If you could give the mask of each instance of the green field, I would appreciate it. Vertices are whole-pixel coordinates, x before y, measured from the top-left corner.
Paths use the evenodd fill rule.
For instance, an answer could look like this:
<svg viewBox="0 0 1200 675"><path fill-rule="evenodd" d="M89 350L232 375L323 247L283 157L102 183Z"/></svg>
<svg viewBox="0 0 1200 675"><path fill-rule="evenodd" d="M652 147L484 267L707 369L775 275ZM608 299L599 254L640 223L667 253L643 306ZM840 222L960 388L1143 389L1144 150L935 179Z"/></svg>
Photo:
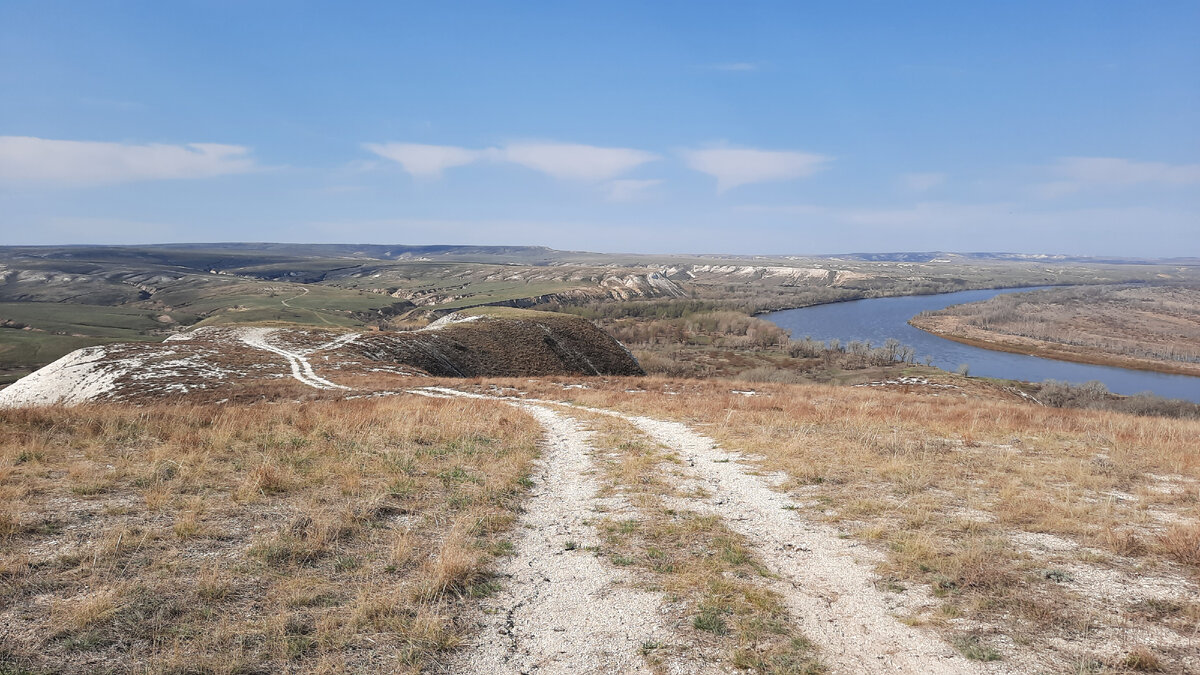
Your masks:
<svg viewBox="0 0 1200 675"><path fill-rule="evenodd" d="M2 302L0 306L0 320L8 320L28 325L45 332L73 334L100 337L125 338L159 329L176 322L187 323L195 317L189 315L181 316L171 315L175 321L159 321L155 318L164 314L161 310L157 312L145 309L84 304L29 302Z"/></svg>
<svg viewBox="0 0 1200 675"><path fill-rule="evenodd" d="M117 342L144 341L161 341L162 337L136 336L126 338L65 336L27 331L7 329L0 329L0 384L8 384L41 366L54 361L68 353L86 347Z"/></svg>

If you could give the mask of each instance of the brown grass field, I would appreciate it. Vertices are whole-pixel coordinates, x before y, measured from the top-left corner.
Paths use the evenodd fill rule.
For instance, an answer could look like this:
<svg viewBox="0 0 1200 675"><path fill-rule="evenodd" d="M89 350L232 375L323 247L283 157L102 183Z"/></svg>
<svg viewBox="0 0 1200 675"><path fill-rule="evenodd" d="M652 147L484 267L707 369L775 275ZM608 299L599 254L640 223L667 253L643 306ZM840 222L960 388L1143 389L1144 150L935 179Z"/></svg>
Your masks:
<svg viewBox="0 0 1200 675"><path fill-rule="evenodd" d="M980 659L1000 658L1048 672L1128 672L1159 664L1168 671L1191 672L1200 667L1200 606L1195 591L1200 568L1200 422L1066 409L912 388L907 392L813 385L738 385L711 381L647 379L634 388L628 381L579 389L551 383L509 382L529 395L684 421L730 448L748 453L766 470L787 472L786 488L808 517L835 525L846 535L884 552L887 561L877 570L890 591L932 593L938 600L936 611L903 617L909 624L933 626ZM731 393L753 388L755 396Z"/></svg>
<svg viewBox="0 0 1200 675"><path fill-rule="evenodd" d="M485 573L488 560L507 551L504 532L513 522L538 435L530 420L508 405L396 397L379 400L227 407L186 405L135 407L113 405L0 411L0 662L0 672L412 672L435 665L461 638L458 606L492 587Z"/></svg>
<svg viewBox="0 0 1200 675"><path fill-rule="evenodd" d="M540 432L528 416L500 402L400 396L374 399L220 405L91 406L0 411L0 661L7 672L335 672L439 670L464 637L473 600L496 589L488 565L511 549L505 533L515 521ZM892 389L649 378L547 378L536 380L428 380L418 382L564 401L684 422L770 471L782 471L800 516L824 523L883 555L878 582L889 592L931 596L932 604L900 619L938 631L972 659L999 659L1021 672L1188 672L1200 669L1200 601L1200 422L1036 406L972 390L914 386ZM672 510L671 458L619 420L594 418L605 453L601 478L640 510L637 520L597 515L604 543L594 552L610 564L640 569L648 586L667 594L727 665L757 672L819 672L819 654L788 626L778 599L759 585L760 563L720 520Z"/></svg>
<svg viewBox="0 0 1200 675"><path fill-rule="evenodd" d="M915 317L910 324L946 338L981 347L1077 362L1200 376L1200 288L1177 286L1098 286L1065 288L998 296L984 302L963 304Z"/></svg>

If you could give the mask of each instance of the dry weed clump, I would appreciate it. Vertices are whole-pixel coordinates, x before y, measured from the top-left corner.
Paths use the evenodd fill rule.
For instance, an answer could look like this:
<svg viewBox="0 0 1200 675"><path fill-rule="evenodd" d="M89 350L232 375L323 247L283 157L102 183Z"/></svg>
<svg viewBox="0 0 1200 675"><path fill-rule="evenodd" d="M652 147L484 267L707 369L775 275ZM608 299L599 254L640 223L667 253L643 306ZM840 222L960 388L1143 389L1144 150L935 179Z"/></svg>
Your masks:
<svg viewBox="0 0 1200 675"><path fill-rule="evenodd" d="M756 459L767 470L787 473L787 488L806 517L824 522L883 551L881 578L898 592L924 587L935 600L907 621L941 627L953 634L985 627L1020 648L996 646L1002 659L1018 662L1027 653L1061 666L1136 638L1149 647L1167 670L1200 669L1200 654L1179 645L1193 643L1196 624L1185 617L1200 598L1200 523L1195 512L1200 493L1200 421L1136 416L1112 412L1050 408L993 397L989 386L953 391L931 389L908 392L811 385L788 385L647 378L590 382L588 389L564 388L560 382L494 382L487 386L518 388L527 395L679 420ZM1182 609L1167 613L1134 610L1141 602L1159 602L1173 594Z"/></svg>
<svg viewBox="0 0 1200 675"><path fill-rule="evenodd" d="M1160 659L1149 649L1143 646L1139 646L1131 650L1121 662L1119 666L1135 672L1162 672L1164 669Z"/></svg>
<svg viewBox="0 0 1200 675"><path fill-rule="evenodd" d="M460 607L486 579L488 560L505 551L505 530L513 523L535 448L539 428L513 407L488 402L398 397L384 399L233 406L163 405L138 408L113 405L0 411L0 495L8 498L0 522L0 672L326 672L372 670L416 672L458 643L465 628Z"/></svg>
<svg viewBox="0 0 1200 675"><path fill-rule="evenodd" d="M1181 563L1192 566L1200 567L1200 522L1193 521L1189 523L1171 525L1160 536L1161 547L1169 555Z"/></svg>

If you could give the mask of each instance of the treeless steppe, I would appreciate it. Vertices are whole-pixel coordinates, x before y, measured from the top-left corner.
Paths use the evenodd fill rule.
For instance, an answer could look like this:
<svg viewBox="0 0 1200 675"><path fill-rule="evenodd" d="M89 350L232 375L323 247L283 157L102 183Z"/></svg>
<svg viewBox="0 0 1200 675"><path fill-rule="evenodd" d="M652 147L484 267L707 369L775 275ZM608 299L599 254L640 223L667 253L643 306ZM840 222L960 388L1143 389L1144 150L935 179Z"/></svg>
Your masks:
<svg viewBox="0 0 1200 675"><path fill-rule="evenodd" d="M495 589L485 573L490 560L509 552L504 536L519 508L539 432L517 409L487 403L393 396L388 399L249 406L171 405L136 407L117 404L0 410L0 665L2 672L411 672L436 665L463 637L460 605Z"/></svg>
<svg viewBox="0 0 1200 675"><path fill-rule="evenodd" d="M618 664L643 672L1181 672L1200 671L1200 448L1200 421L1043 407L973 380L852 387L613 377L526 379L409 379L374 398L225 405L89 405L0 411L0 496L8 507L0 524L0 623L5 667L16 672L161 672L520 671L524 665L602 673Z"/></svg>
<svg viewBox="0 0 1200 675"><path fill-rule="evenodd" d="M877 552L877 586L907 599L897 614L907 624L934 628L971 659L1003 663L1019 672L1163 670L1190 673L1200 668L1200 447L1200 422L1092 411L1055 409L943 386L904 385L888 389L798 385L751 385L659 379L607 384L510 382L507 392L682 422L710 437L753 469L774 476L800 520L828 525L842 536Z"/></svg>

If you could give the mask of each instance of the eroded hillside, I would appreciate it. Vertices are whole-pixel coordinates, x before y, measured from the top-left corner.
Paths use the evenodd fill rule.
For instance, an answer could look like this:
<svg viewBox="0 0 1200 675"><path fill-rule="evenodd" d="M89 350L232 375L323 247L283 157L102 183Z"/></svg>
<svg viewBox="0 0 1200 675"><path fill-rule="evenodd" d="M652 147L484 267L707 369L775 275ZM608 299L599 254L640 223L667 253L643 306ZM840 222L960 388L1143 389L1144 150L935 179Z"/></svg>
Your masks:
<svg viewBox="0 0 1200 675"><path fill-rule="evenodd" d="M320 392L349 392L372 393L400 385L401 378L441 376L456 377L553 375L637 375L643 372L631 354L618 342L584 319L558 314L507 309L448 315L421 330L400 332L371 331L363 333L274 326L203 327L173 335L160 343L127 343L86 348L70 354L0 391L0 406L75 404L94 401L147 401L186 396L191 400L241 400L246 398L304 396Z"/></svg>

